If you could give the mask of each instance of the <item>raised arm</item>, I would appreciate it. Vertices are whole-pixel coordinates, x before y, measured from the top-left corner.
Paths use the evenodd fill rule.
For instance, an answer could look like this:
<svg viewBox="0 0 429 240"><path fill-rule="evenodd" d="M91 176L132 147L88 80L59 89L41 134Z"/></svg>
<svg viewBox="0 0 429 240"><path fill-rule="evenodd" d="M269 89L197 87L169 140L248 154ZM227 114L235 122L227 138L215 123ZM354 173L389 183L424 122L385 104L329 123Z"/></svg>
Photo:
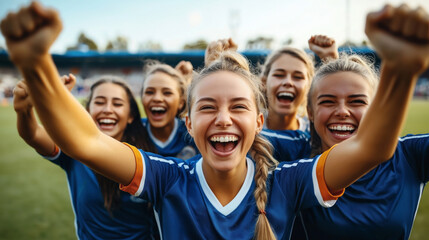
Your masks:
<svg viewBox="0 0 429 240"><path fill-rule="evenodd" d="M379 164L389 159L393 156L401 129L405 120L408 106L413 94L414 87L420 74L429 66L429 15L421 8L412 11L406 4L397 8L388 5L380 11L367 14L365 32L382 60L380 83L373 101L362 120L355 136L342 142L330 152L326 161L324 173L326 182L330 190L335 192L349 185Z"/></svg>
<svg viewBox="0 0 429 240"><path fill-rule="evenodd" d="M44 126L39 125L36 119L32 104L25 81L20 81L16 86L13 91L14 97L13 106L14 104L14 109L17 115L17 128L18 132L21 137L26 143L32 147L40 154L44 156L48 156L52 155L55 151L55 144L49 136L43 127Z"/></svg>
<svg viewBox="0 0 429 240"><path fill-rule="evenodd" d="M40 154L44 156L50 156L55 153L57 149L55 144L46 131L37 121L35 115L33 108L33 105L26 82L22 79L16 86L13 91L14 97L13 106L14 104L14 109L17 115L17 128L18 132L21 137L26 143L32 147ZM62 81L69 91L71 91L76 83L76 79L74 75L70 74L61 77Z"/></svg>
<svg viewBox="0 0 429 240"><path fill-rule="evenodd" d="M5 38L10 58L18 68L26 80L30 95L38 97L33 99L33 103L40 119L47 132L58 146L68 155L82 162L95 170L116 181L123 184L128 184L134 175L135 165L134 157L131 149L99 131L92 119L78 101L74 98L61 81L55 65L49 53L49 49L59 34L62 28L61 20L55 10L44 8L37 2L33 2L30 6L22 8L18 13L10 13L1 23L1 31Z"/></svg>
<svg viewBox="0 0 429 240"><path fill-rule="evenodd" d="M308 40L309 48L323 61L325 61L331 58L335 59L339 58L338 50L337 45L334 39L326 36L324 35L314 35Z"/></svg>

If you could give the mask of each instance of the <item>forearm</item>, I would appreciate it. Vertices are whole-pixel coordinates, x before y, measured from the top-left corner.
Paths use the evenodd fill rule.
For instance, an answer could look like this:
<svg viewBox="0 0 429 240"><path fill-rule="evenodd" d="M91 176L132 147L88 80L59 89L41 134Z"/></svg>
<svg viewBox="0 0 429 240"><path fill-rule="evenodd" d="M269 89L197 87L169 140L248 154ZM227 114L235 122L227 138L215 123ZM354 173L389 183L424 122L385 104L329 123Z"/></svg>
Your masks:
<svg viewBox="0 0 429 240"><path fill-rule="evenodd" d="M50 55L45 55L36 61L31 65L18 66L26 81L29 87L30 95L35 96L33 99L35 108L43 125L48 133L61 149L72 157L81 158L84 153L83 149L90 144L91 140L96 138L100 134L92 120L85 110L81 105L67 90L60 80L58 72ZM71 119L79 119L79 121L71 121Z"/></svg>
<svg viewBox="0 0 429 240"><path fill-rule="evenodd" d="M55 148L55 144L49 136L45 130L37 121L32 107L24 111L17 112L17 127L19 134L24 141L29 145L35 149L38 153L44 156L50 156L54 152Z"/></svg>
<svg viewBox="0 0 429 240"><path fill-rule="evenodd" d="M30 95L38 97L33 97L33 102L39 117L47 132L52 139L65 153L73 158L78 160L98 172L122 184L128 184L134 175L135 167L134 157L132 151L126 146L112 138L104 134L98 129L90 116L80 103L71 94L62 83L51 56L47 55L36 61L34 65L28 66L18 66L21 72L28 83Z"/></svg>

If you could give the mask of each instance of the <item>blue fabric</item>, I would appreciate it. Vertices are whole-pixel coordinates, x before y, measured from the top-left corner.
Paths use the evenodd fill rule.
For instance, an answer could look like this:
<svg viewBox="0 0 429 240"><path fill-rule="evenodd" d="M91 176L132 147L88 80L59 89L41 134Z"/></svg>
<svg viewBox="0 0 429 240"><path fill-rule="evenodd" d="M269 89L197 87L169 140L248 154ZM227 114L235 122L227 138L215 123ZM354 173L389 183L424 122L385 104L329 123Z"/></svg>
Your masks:
<svg viewBox="0 0 429 240"><path fill-rule="evenodd" d="M163 239L252 239L258 213L253 195L254 187L254 164L252 160L247 160L248 171L246 179L241 189L232 201L225 206L221 205L206 183L201 167L202 159L187 161L175 158L167 158L155 154L142 152L143 160L143 178L139 184L139 190L136 195L153 202ZM321 204L314 186L318 186L317 180L312 180L316 170L313 168L316 162L313 158L286 163L281 163L269 176L269 198L266 209L267 216L276 234L278 239L289 239L296 212L300 209Z"/></svg>
<svg viewBox="0 0 429 240"><path fill-rule="evenodd" d="M400 139L393 157L388 161L378 166L346 189L345 193L337 202L335 206L329 209L318 207L302 210L300 218L304 225L301 229L294 229L294 239L332 239L408 239L413 223L423 189L428 180L429 174L429 134L421 135L408 135Z"/></svg>
<svg viewBox="0 0 429 240"><path fill-rule="evenodd" d="M198 154L199 152L194 142L192 137L189 135L184 121L176 118L174 123L177 124L176 128L171 134L170 138L164 143L159 143L154 137L151 132L149 121L145 118L142 119L142 124L146 127L149 134L152 142L157 149L157 154L168 157L175 157L183 159L188 159Z"/></svg>
<svg viewBox="0 0 429 240"><path fill-rule="evenodd" d="M58 165L66 171L72 205L75 215L75 219L76 231L79 239L98 239L102 240L109 239L152 239L153 234L158 235L156 228L152 207L149 207L147 201L136 197L121 191L120 196L121 201L117 209L112 210L112 215L104 208L104 200L99 187L97 179L93 171L81 163L69 157L61 152L52 162Z"/></svg>
<svg viewBox="0 0 429 240"><path fill-rule="evenodd" d="M305 158L309 157L311 151L310 142L310 137L307 132L303 132L299 130L274 130L264 129L261 133L273 146L274 150L273 153L273 157L280 162L289 161Z"/></svg>

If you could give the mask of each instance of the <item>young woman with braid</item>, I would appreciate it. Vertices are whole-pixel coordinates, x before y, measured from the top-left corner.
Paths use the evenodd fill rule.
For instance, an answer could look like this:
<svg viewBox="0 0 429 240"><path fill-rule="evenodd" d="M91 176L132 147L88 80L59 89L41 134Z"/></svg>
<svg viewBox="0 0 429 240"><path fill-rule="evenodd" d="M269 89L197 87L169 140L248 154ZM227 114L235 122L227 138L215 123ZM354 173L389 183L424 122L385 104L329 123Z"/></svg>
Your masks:
<svg viewBox="0 0 429 240"><path fill-rule="evenodd" d="M289 239L295 215L299 210L319 205L332 206L347 186L378 165L388 160L393 154L418 75L429 65L429 37L417 35L418 39L425 41L417 46L411 44L408 37L398 39L393 25L399 15L395 9L389 12L384 11L368 14L366 32L384 61L380 85L372 103L361 122L356 134L312 159L305 159L294 162L276 164L271 155L269 145L259 134L263 126L264 118L260 110L264 100L258 85L259 81L249 72L246 60L239 54L226 52L217 60L201 71L199 76L193 80L188 92L188 113L186 125L202 156L199 160L187 162L176 158L169 158L142 151L101 134L87 113L63 86L48 50L61 30L61 22L56 12L34 3L15 14L10 14L2 22L1 27L12 60L27 80L31 94L40 96L33 101L38 114L47 131L62 150L97 171L122 184L122 189L153 202L163 239ZM396 60L396 54L407 57L406 62ZM413 14L406 13L403 17L407 18ZM413 40L416 32L411 32ZM246 157L250 151L251 158Z"/></svg>
<svg viewBox="0 0 429 240"><path fill-rule="evenodd" d="M60 167L66 172L72 206L75 216L76 233L79 239L152 239L159 236L154 217L152 208L150 204L129 194L120 191L117 183L92 170L76 160L70 157L59 149L43 128L37 123L27 85L25 81L20 81L14 90L14 107L17 114L17 126L20 136L41 155ZM111 137L137 146L148 151L157 151L147 140L148 135L140 120L140 115L137 103L128 85L121 78L110 76L102 76L91 86L90 94L86 103L86 109L101 132ZM62 77L70 91L75 82L74 75Z"/></svg>

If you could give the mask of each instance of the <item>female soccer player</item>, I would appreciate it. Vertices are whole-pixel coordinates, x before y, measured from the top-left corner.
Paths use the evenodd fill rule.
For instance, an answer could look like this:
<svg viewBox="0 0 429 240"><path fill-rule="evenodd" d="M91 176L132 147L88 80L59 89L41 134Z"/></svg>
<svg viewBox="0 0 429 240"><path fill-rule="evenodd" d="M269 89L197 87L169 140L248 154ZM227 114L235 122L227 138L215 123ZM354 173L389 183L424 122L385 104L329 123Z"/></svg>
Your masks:
<svg viewBox="0 0 429 240"><path fill-rule="evenodd" d="M166 64L152 61L146 64L144 70L144 80L141 92L141 98L147 118L142 119L143 124L149 133L150 138L156 147L159 155L166 156L177 157L186 160L196 155L198 151L187 131L185 124L180 115L184 112L186 106L185 97L187 85L187 81L179 71ZM187 62L180 62L178 67L188 71L189 65L183 65Z"/></svg>
<svg viewBox="0 0 429 240"><path fill-rule="evenodd" d="M43 127L38 124L35 117L29 92L25 81L20 81L14 90L14 108L17 114L17 125L20 136L40 154L53 163L61 167L66 173L71 196L71 201L75 216L76 235L81 239L151 239L159 235L154 218L152 207L147 202L120 191L117 183L93 171L78 161L63 153L45 131ZM105 76L92 85L86 107L93 120L101 132L119 141L123 141L137 145L148 151L157 151L147 140L148 135L140 121L140 114L135 100L128 86L120 78ZM70 91L75 81L73 75L63 77Z"/></svg>
<svg viewBox="0 0 429 240"><path fill-rule="evenodd" d="M301 209L318 205L331 206L344 189L380 163L387 161L394 153L398 137L417 77L429 64L429 37L413 30L398 34L396 23L400 20L416 19L412 24L398 28L418 28L426 23L427 14L423 12L423 19L417 18L414 12L400 12L395 8L369 14L367 19L366 33L383 59L383 69L379 88L356 134L314 158L276 165L269 150L269 144L259 134L265 121L259 107L265 102L256 81L251 74L244 58L236 53L226 53L201 72L199 77L193 80L187 95L189 104L186 124L203 158L188 163L176 158L166 158L138 150L132 146L123 144L102 134L82 107L63 87L48 50L61 30L61 22L56 12L34 3L16 14L11 14L0 24L11 58L28 82L30 93L39 96L34 102L37 112L48 133L64 151L85 164L120 183L124 184L123 189L153 202L157 214L162 235L164 239L218 238L262 239L288 239L295 214ZM426 43L414 44L415 38ZM246 158L250 151L252 159ZM398 55L407 58L398 60Z"/></svg>
<svg viewBox="0 0 429 240"><path fill-rule="evenodd" d="M381 164L348 187L343 196L339 199L334 207L327 209L316 207L302 210L298 218L303 224L303 228L295 239L359 239L408 239L409 237L423 189L429 178L429 133L418 135L408 135L399 139L395 152L390 160ZM365 60L357 56L343 56L337 60L326 63L317 71L308 95L308 114L311 121L311 139L313 150L313 156L319 154L333 146L350 138L358 132L366 118L370 106L373 102L378 80L375 72ZM413 35L417 37L410 43L413 47L410 52L391 52L395 56L407 66L401 66L403 73L411 76L415 68L420 68L412 63L404 63L417 51L428 44L429 20L422 17L427 13L421 8L411 11L408 6L402 5L397 9L387 6L384 13L396 12L403 17L394 22L386 22L381 25L388 24L395 30L397 37L387 40L385 44L394 48L399 48L403 46L403 39ZM384 61L381 69L382 73L394 72ZM381 81L381 88L387 88ZM296 233L294 228L294 237Z"/></svg>

